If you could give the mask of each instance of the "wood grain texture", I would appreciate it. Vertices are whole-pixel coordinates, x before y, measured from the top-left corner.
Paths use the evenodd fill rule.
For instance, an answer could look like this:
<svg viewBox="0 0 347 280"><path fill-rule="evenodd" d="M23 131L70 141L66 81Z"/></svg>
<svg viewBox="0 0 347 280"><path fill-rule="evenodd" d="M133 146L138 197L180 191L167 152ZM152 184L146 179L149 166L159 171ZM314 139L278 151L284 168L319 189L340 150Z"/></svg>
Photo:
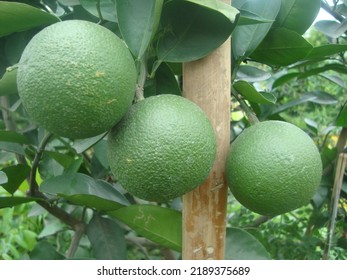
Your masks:
<svg viewBox="0 0 347 280"><path fill-rule="evenodd" d="M209 118L215 130L217 142L217 157L209 177L201 186L183 196L183 247L182 258L191 260L202 259L224 259L227 196L228 190L225 175L225 164L230 141L230 71L231 63L230 40L228 40L220 47L208 56L197 61L185 63L183 67L183 95L197 104L203 109ZM229 4L230 1L223 1Z"/></svg>

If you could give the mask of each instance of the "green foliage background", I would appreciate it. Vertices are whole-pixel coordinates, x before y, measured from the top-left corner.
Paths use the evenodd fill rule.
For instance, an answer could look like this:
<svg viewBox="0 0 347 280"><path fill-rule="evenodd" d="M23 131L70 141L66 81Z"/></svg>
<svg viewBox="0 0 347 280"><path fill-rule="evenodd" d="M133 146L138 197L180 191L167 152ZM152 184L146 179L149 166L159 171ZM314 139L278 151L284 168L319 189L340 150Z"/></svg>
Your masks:
<svg viewBox="0 0 347 280"><path fill-rule="evenodd" d="M104 135L76 141L49 134L31 122L21 104L16 89L16 65L27 42L45 26L61 20L82 19L101 24L123 38L131 50L139 70L139 83L143 83L145 97L158 94L181 94L182 63L203 57L215 49L231 35L233 39L232 88L231 97L231 139L235 138L255 117L260 120L281 119L295 124L304 130L314 139L321 152L324 168L322 182L310 204L287 214L274 217L259 216L241 206L230 194L228 198L228 223L226 253L227 259L323 259L347 259L347 185L345 177L337 205L331 204L336 162L339 154L344 152L347 136L346 75L345 38L347 30L343 24L347 14L345 1L335 1L332 5L323 0L305 0L283 1L233 0L233 6L215 6L215 1L183 0L150 1L132 0L129 6L122 0L48 0L42 1L28 0L15 2L0 1L0 123L0 259L181 259L181 216L182 204L180 198L160 205L137 199L126 192L114 179L109 169ZM335 16L335 21L323 21L311 26L321 6ZM337 210L337 218L331 216L334 206ZM5 17L8 11L14 13L14 17ZM126 20L130 18L140 18L136 22ZM336 221L335 228L331 227L330 221ZM186 31L181 26L191 26ZM156 217L148 223L148 217Z"/></svg>

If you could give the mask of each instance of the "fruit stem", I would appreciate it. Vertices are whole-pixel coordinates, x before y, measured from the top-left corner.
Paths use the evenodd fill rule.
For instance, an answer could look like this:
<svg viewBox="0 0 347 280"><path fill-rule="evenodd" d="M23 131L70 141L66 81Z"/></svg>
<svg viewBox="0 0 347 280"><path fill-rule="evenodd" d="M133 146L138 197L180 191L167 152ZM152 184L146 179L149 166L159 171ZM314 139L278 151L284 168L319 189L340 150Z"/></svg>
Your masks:
<svg viewBox="0 0 347 280"><path fill-rule="evenodd" d="M135 97L135 102L137 102L144 99L144 87L147 77L148 74L147 69L147 56L145 53L141 60L139 60L140 65L139 66L139 74L137 82Z"/></svg>
<svg viewBox="0 0 347 280"><path fill-rule="evenodd" d="M260 122L256 115L252 110L240 96L236 89L232 86L231 89L231 93L239 103L242 109L246 115L249 122L252 126L253 125Z"/></svg>

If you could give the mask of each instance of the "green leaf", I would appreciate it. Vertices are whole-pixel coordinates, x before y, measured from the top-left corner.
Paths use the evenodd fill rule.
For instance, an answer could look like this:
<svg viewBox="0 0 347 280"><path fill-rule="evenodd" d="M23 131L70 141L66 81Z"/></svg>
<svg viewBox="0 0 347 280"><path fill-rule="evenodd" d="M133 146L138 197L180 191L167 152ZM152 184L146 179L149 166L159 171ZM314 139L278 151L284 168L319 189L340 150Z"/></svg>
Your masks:
<svg viewBox="0 0 347 280"><path fill-rule="evenodd" d="M293 100L276 108L272 113L272 115L274 115L282 112L287 110L288 109L301 104L308 102L310 102L322 105L333 105L339 102L338 101L337 99L331 95L325 92L319 91L315 91L317 92L308 92L304 94L298 99Z"/></svg>
<svg viewBox="0 0 347 280"><path fill-rule="evenodd" d="M273 20L266 19L252 12L243 10L241 14L237 23L238 26L245 25L249 25L263 23L272 23L275 21Z"/></svg>
<svg viewBox="0 0 347 280"><path fill-rule="evenodd" d="M275 28L277 29L272 29L263 41L256 50L251 56L256 61L270 65L286 66L301 60L305 58L313 48L311 44L305 40L302 36L297 33L284 28Z"/></svg>
<svg viewBox="0 0 347 280"><path fill-rule="evenodd" d="M8 178L5 172L1 171L0 172L0 185L6 184L8 182Z"/></svg>
<svg viewBox="0 0 347 280"><path fill-rule="evenodd" d="M31 202L36 201L42 200L42 199L30 197L16 197L10 196L12 197L0 197L0 209L2 208L11 207L22 204Z"/></svg>
<svg viewBox="0 0 347 280"><path fill-rule="evenodd" d="M273 27L282 27L296 32L302 35L312 24L316 18L319 12L320 8L320 0L282 0L282 5L275 22Z"/></svg>
<svg viewBox="0 0 347 280"><path fill-rule="evenodd" d="M32 252L29 253L30 259L33 260L61 260L65 259L65 257L56 251L52 244L47 241L43 240L39 242L38 242Z"/></svg>
<svg viewBox="0 0 347 280"><path fill-rule="evenodd" d="M17 92L17 85L16 81L17 73L17 67L10 67L6 69L6 71L3 76L0 80L0 96L16 94Z"/></svg>
<svg viewBox="0 0 347 280"><path fill-rule="evenodd" d="M323 20L316 22L314 26L319 31L332 38L337 38L339 37L347 31L347 20L344 20L344 21L340 23L336 21L330 20Z"/></svg>
<svg viewBox="0 0 347 280"><path fill-rule="evenodd" d="M134 0L130 1L126 0L117 0L116 5L119 27L123 38L131 51L137 59L141 58L147 49L153 37L157 30L161 14L163 4L163 0L149 0L145 1L141 0Z"/></svg>
<svg viewBox="0 0 347 280"><path fill-rule="evenodd" d="M259 82L264 81L270 78L271 76L272 75L268 72L252 66L244 65L240 65L237 72L237 79L246 81L251 83L254 82Z"/></svg>
<svg viewBox="0 0 347 280"><path fill-rule="evenodd" d="M322 74L317 75L320 77L326 78L325 79L338 85L343 88L345 88L345 83L344 79L341 78L341 77L333 75L329 75L329 74L322 73Z"/></svg>
<svg viewBox="0 0 347 280"><path fill-rule="evenodd" d="M182 251L182 220L181 213L175 210L152 205L132 205L112 212L108 212L109 215L114 217L121 221L133 229L139 234L156 243L177 251Z"/></svg>
<svg viewBox="0 0 347 280"><path fill-rule="evenodd" d="M336 63L331 63L333 64L328 64L320 67L316 67L306 71L298 76L298 79L304 79L310 76L313 76L318 74L324 72L331 70L340 73L347 74L347 68L345 65Z"/></svg>
<svg viewBox="0 0 347 280"><path fill-rule="evenodd" d="M13 195L15 192L20 186L23 181L27 178L29 174L31 169L28 165L21 164L15 165L14 165L2 168L2 172L6 173L8 179L7 183L2 184L2 187L8 192Z"/></svg>
<svg viewBox="0 0 347 280"><path fill-rule="evenodd" d="M124 232L117 223L110 219L101 217L101 216L95 213L87 228L87 235L89 240L90 240L95 258L101 260L122 260L126 259L126 242L124 236Z"/></svg>
<svg viewBox="0 0 347 280"><path fill-rule="evenodd" d="M96 145L93 146L94 154L94 155L98 160L104 168L108 169L109 167L109 165L107 155L107 141L103 139L104 140L99 141Z"/></svg>
<svg viewBox="0 0 347 280"><path fill-rule="evenodd" d="M90 207L102 211L109 211L118 209L129 204L125 197L120 193L110 184L105 181L100 180L96 180L84 174L76 173L65 173L65 174L43 181L40 188L42 192L61 197L75 204Z"/></svg>
<svg viewBox="0 0 347 280"><path fill-rule="evenodd" d="M0 140L0 150L3 150L14 153L25 156L25 151L22 145L18 144L19 143L5 142Z"/></svg>
<svg viewBox="0 0 347 280"><path fill-rule="evenodd" d="M311 51L305 58L306 59L313 59L320 58L324 59L325 58L336 54L339 53L347 51L347 45L333 44L329 44L331 45L325 45L317 47L314 47Z"/></svg>
<svg viewBox="0 0 347 280"><path fill-rule="evenodd" d="M343 108L340 112L336 120L336 126L343 127L347 127L347 104L345 104Z"/></svg>
<svg viewBox="0 0 347 280"><path fill-rule="evenodd" d="M165 63L161 63L161 64L155 73L155 77L152 79L146 81L144 92L145 97L162 94L166 94L181 95L181 91L175 76L169 66Z"/></svg>
<svg viewBox="0 0 347 280"><path fill-rule="evenodd" d="M289 81L298 77L302 74L298 72L294 72L292 73L288 73L282 76L275 80L272 86L272 89L276 89L275 88L280 86L288 82Z"/></svg>
<svg viewBox="0 0 347 280"><path fill-rule="evenodd" d="M107 133L105 133L89 138L75 140L72 146L72 147L76 152L77 153L81 153L87 150L104 138Z"/></svg>
<svg viewBox="0 0 347 280"><path fill-rule="evenodd" d="M14 131L6 130L0 130L0 141L7 142L9 142L21 144L30 144L30 143L29 139L22 134Z"/></svg>
<svg viewBox="0 0 347 280"><path fill-rule="evenodd" d="M26 4L21 3L0 1L0 37L2 37L12 33L31 29L39 26L52 24L58 22L60 19L53 15L31 6Z"/></svg>
<svg viewBox="0 0 347 280"><path fill-rule="evenodd" d="M117 22L116 11L115 4L115 0L80 0L80 3L84 9L88 11L91 14L99 18L99 14L97 6L100 5L100 10L102 19L107 20L113 22Z"/></svg>
<svg viewBox="0 0 347 280"><path fill-rule="evenodd" d="M218 47L228 39L235 26L234 22L236 21L239 12L234 8L222 2L211 0L197 0L193 1L185 0L183 1L168 1L164 6L162 14L162 19L163 33L158 42L157 49L157 53L159 61L176 62L185 62L199 59L207 55Z"/></svg>
<svg viewBox="0 0 347 280"><path fill-rule="evenodd" d="M245 81L241 81L234 82L233 86L237 91L240 94L248 100L248 101L256 103L267 104L275 104L276 102L276 98L272 93L268 92L258 92L254 87L254 86Z"/></svg>
<svg viewBox="0 0 347 280"><path fill-rule="evenodd" d="M232 1L232 5L238 9L239 9L241 13L241 17L244 15L255 14L257 17L262 18L268 21L267 23L263 23L250 25L245 25L237 26L234 31L232 37L232 47L233 55L236 61L242 60L249 56L258 46L262 41L270 29L279 11L281 3L281 0L262 0L264 1L252 0L246 1L240 0Z"/></svg>
<svg viewBox="0 0 347 280"><path fill-rule="evenodd" d="M246 231L239 228L227 228L226 235L225 259L230 260L267 260L271 259L270 254L266 250L264 246L252 235Z"/></svg>

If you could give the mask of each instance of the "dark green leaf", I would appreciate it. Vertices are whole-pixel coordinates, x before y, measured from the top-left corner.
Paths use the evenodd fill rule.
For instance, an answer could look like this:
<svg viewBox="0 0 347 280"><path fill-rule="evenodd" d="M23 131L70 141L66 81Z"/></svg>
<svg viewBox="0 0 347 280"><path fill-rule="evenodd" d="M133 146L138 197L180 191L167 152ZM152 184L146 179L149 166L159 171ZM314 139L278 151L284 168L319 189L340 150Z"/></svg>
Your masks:
<svg viewBox="0 0 347 280"><path fill-rule="evenodd" d="M25 155L25 151L22 145L21 145L17 143L8 142L0 141L0 150L3 150L14 153L21 155Z"/></svg>
<svg viewBox="0 0 347 280"><path fill-rule="evenodd" d="M340 23L336 21L330 20L322 20L315 23L315 28L326 35L332 38L337 38L339 37L347 31L347 20L344 20L344 21Z"/></svg>
<svg viewBox="0 0 347 280"><path fill-rule="evenodd" d="M277 29L272 29L263 41L256 50L252 53L251 57L255 60L259 62L271 65L275 65L284 66L294 63L301 60L305 58L313 48L311 44L305 40L302 36L297 33L287 29L283 28L275 28Z"/></svg>
<svg viewBox="0 0 347 280"><path fill-rule="evenodd" d="M300 79L304 79L310 76L317 75L317 74L331 70L340 73L347 74L347 68L345 65L336 63L332 63L334 64L328 64L320 67L316 67L306 71L304 73L300 74L298 78Z"/></svg>
<svg viewBox="0 0 347 280"><path fill-rule="evenodd" d="M39 242L38 242L32 252L29 253L30 259L33 260L62 260L66 258L55 250L54 246L48 242L44 240Z"/></svg>
<svg viewBox="0 0 347 280"><path fill-rule="evenodd" d="M318 126L317 122L314 121L308 118L305 118L304 120L307 126L310 130L311 131L316 135L317 135L318 131Z"/></svg>
<svg viewBox="0 0 347 280"><path fill-rule="evenodd" d="M2 171L7 174L8 182L4 184L2 184L2 186L5 190L11 194L14 194L21 184L28 176L31 170L29 166L21 164L17 164L19 165L14 165L6 167L5 166L2 170Z"/></svg>
<svg viewBox="0 0 347 280"><path fill-rule="evenodd" d="M6 184L8 182L8 178L5 172L1 171L0 172L0 185Z"/></svg>
<svg viewBox="0 0 347 280"><path fill-rule="evenodd" d="M273 20L266 19L252 12L243 10L241 14L237 23L238 26L245 25L249 25L263 23L272 23L275 21Z"/></svg>
<svg viewBox="0 0 347 280"><path fill-rule="evenodd" d="M301 75L300 74L299 72L295 72L293 73L289 73L282 76L275 80L272 86L272 89L276 89L275 88L284 84L293 79L294 79Z"/></svg>
<svg viewBox="0 0 347 280"><path fill-rule="evenodd" d="M234 31L232 37L233 37L232 44L233 55L237 61L242 60L250 55L258 46L265 37L272 25L272 23L275 19L279 11L281 3L281 0L265 0L261 1L255 0L246 1L236 0L232 1L232 5L241 11L241 16L244 15L255 14L257 17L262 18L268 21L267 23L262 23L258 24L237 26Z"/></svg>
<svg viewBox="0 0 347 280"><path fill-rule="evenodd" d="M139 234L158 244L180 252L182 248L182 218L180 212L167 208L151 205L130 205L132 206L125 207L115 211L109 212L108 214L118 219L133 229Z"/></svg>
<svg viewBox="0 0 347 280"><path fill-rule="evenodd" d="M252 83L253 82L259 82L264 81L270 78L271 76L272 75L268 72L252 66L245 65L241 65L238 69L237 74L237 79Z"/></svg>
<svg viewBox="0 0 347 280"><path fill-rule="evenodd" d="M238 15L238 11L229 5L219 1L209 0L204 1L200 0L187 0L183 1L169 1L164 5L162 17L162 23L164 31L163 35L160 37L157 48L158 59L161 61L176 62L183 62L196 60L205 56L221 45L230 35L235 25L234 23Z"/></svg>
<svg viewBox="0 0 347 280"><path fill-rule="evenodd" d="M140 59L149 46L150 42L157 30L161 14L163 4L163 0L149 0L145 1L141 0L134 0L130 1L126 0L117 0L116 4L119 26L123 38L136 58Z"/></svg>
<svg viewBox="0 0 347 280"><path fill-rule="evenodd" d="M0 141L5 142L9 142L21 144L29 144L30 142L24 135L14 131L4 130L0 130Z"/></svg>
<svg viewBox="0 0 347 280"><path fill-rule="evenodd" d="M272 93L268 92L258 92L252 85L245 81L238 81L233 84L233 86L237 91L240 94L248 100L248 101L256 103L269 104L275 104L276 102L276 98Z"/></svg>
<svg viewBox="0 0 347 280"><path fill-rule="evenodd" d="M11 196L13 197L0 197L0 208L12 207L18 205L31 202L33 201L37 201L42 200L38 198L26 197L15 197Z"/></svg>
<svg viewBox="0 0 347 280"><path fill-rule="evenodd" d="M311 51L305 58L306 59L310 59L323 58L343 52L347 51L347 45L331 44L332 45L327 45L316 47L314 47Z"/></svg>
<svg viewBox="0 0 347 280"><path fill-rule="evenodd" d="M11 67L7 68L5 73L1 79L0 80L0 96L15 94L17 93L17 85L16 81L17 73L17 67Z"/></svg>
<svg viewBox="0 0 347 280"><path fill-rule="evenodd" d="M301 104L308 102L310 102L323 105L333 105L337 103L338 102L335 97L325 92L319 91L315 91L317 92L308 92L304 94L298 99L289 102L276 108L272 113L274 115L282 112L287 110L288 109Z"/></svg>
<svg viewBox="0 0 347 280"><path fill-rule="evenodd" d="M67 168L76 160L74 158L68 155L61 153L53 151L47 151L44 153L53 159L66 169Z"/></svg>
<svg viewBox="0 0 347 280"><path fill-rule="evenodd" d="M90 148L106 136L105 132L104 134L101 134L94 137L83 139L81 139L75 140L72 146L75 150L77 153L81 153L85 151Z"/></svg>
<svg viewBox="0 0 347 280"><path fill-rule="evenodd" d="M267 260L271 259L269 254L264 247L255 237L244 230L237 228L227 228L226 236L226 240L225 259L232 260Z"/></svg>
<svg viewBox="0 0 347 280"><path fill-rule="evenodd" d="M343 127L347 127L347 104L345 104L343 108L340 112L336 120L336 126Z"/></svg>
<svg viewBox="0 0 347 280"><path fill-rule="evenodd" d="M97 144L93 146L94 151L94 155L102 165L104 168L108 169L109 167L109 165L107 157L107 142L106 140L102 140L97 143Z"/></svg>
<svg viewBox="0 0 347 280"><path fill-rule="evenodd" d="M169 66L165 63L161 63L161 64L155 73L155 77L154 78L147 81L145 87L144 91L145 97L162 94L166 94L181 95L181 91L178 84L177 80Z"/></svg>
<svg viewBox="0 0 347 280"><path fill-rule="evenodd" d="M115 0L101 0L103 1L97 0L80 0L80 2L83 8L93 15L99 18L99 14L97 6L99 2L100 8L99 6L100 10L102 19L107 20L113 22L117 22L116 11L115 4Z"/></svg>
<svg viewBox="0 0 347 280"><path fill-rule="evenodd" d="M0 1L0 37L16 32L24 31L39 26L52 24L59 21L59 19L53 15L28 5L21 3Z"/></svg>
<svg viewBox="0 0 347 280"><path fill-rule="evenodd" d="M304 34L306 30L310 27L316 18L319 12L320 8L320 0L282 0L282 5L275 22L273 27L282 27L296 32L300 34Z"/></svg>
<svg viewBox="0 0 347 280"><path fill-rule="evenodd" d="M91 243L94 255L96 259L105 260L122 260L126 259L126 244L123 231L117 223L110 219L104 218L97 214L96 213L88 225L87 230L87 236Z"/></svg>
<svg viewBox="0 0 347 280"><path fill-rule="evenodd" d="M98 209L101 211L106 211L115 210L129 204L125 197L120 193L110 184L105 181L100 180L96 180L84 174L76 173L65 173L65 174L43 181L41 185L41 191L53 195L64 198L76 204Z"/></svg>

